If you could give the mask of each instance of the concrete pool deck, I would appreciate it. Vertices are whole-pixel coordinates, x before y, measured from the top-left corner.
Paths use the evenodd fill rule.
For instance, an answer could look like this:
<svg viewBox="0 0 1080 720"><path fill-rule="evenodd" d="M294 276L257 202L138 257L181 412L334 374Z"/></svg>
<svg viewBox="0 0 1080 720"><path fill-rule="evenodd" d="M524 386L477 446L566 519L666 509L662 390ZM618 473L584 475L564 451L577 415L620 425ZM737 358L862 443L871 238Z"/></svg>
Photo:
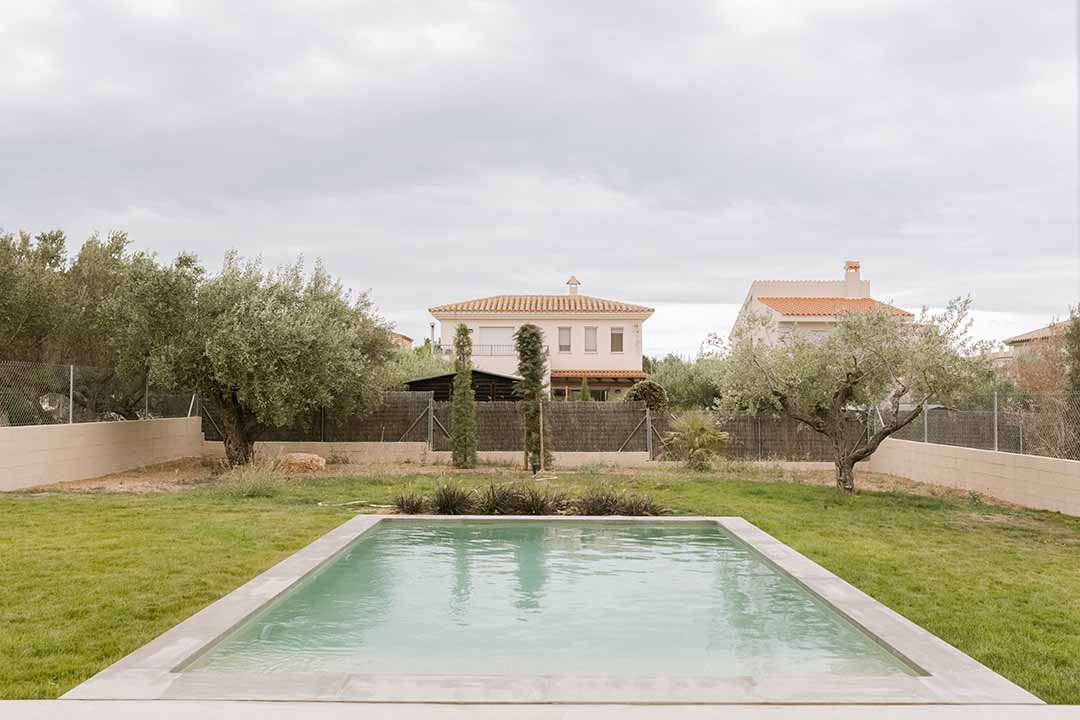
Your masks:
<svg viewBox="0 0 1080 720"><path fill-rule="evenodd" d="M1040 705L1042 701L881 604L740 517L589 518L565 516L412 516L357 516L65 694L64 700L215 700L360 702L376 704L421 703L531 703L637 705L708 704L972 704ZM582 522L716 523L918 671L912 676L868 677L837 675L707 677L697 676L590 676L430 675L333 673L271 673L183 672L183 668L239 625L317 569L333 560L378 523L423 520L446 522Z"/></svg>

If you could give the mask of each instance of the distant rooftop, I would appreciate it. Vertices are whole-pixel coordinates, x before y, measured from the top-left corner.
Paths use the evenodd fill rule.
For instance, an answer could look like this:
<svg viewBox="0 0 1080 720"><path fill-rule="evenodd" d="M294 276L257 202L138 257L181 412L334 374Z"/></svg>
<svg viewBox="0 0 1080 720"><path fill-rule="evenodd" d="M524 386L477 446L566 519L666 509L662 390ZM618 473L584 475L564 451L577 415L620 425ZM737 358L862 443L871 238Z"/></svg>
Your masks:
<svg viewBox="0 0 1080 720"><path fill-rule="evenodd" d="M786 316L827 317L864 312L881 308L893 316L904 317L911 317L912 313L882 302L869 298L827 297L758 297L757 301Z"/></svg>
<svg viewBox="0 0 1080 720"><path fill-rule="evenodd" d="M1063 334L1071 320L1063 320L1032 331L1027 332L1004 340L1005 345L1021 344L1032 341L1044 339Z"/></svg>
<svg viewBox="0 0 1080 720"><path fill-rule="evenodd" d="M541 313L607 313L650 314L655 310L650 307L578 294L577 290L580 282L572 275L567 284L569 289L567 294L549 295L499 295L430 307L428 311L435 315L449 313L534 314Z"/></svg>

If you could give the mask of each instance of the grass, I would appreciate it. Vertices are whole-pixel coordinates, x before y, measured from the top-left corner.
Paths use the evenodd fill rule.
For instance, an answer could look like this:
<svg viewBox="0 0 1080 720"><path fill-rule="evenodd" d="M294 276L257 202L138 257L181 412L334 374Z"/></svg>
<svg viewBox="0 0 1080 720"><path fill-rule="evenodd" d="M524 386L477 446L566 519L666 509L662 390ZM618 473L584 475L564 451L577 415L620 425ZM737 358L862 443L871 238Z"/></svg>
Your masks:
<svg viewBox="0 0 1080 720"><path fill-rule="evenodd" d="M173 494L16 494L0 496L0 698L56 697L348 518L353 500L388 505L404 491L429 495L445 480L428 475L381 476L276 483L271 495L251 497L210 486ZM1050 703L1080 703L1080 561L1080 518L1000 507L983 498L956 496L927 497L896 492L866 492L843 498L827 487L775 482L776 470L733 466L711 474L675 472L609 476L599 473L566 474L547 483L553 492L579 494L595 482L652 497L661 505L683 514L741 515L876 598ZM491 475L455 474L463 489L483 490L491 486Z"/></svg>

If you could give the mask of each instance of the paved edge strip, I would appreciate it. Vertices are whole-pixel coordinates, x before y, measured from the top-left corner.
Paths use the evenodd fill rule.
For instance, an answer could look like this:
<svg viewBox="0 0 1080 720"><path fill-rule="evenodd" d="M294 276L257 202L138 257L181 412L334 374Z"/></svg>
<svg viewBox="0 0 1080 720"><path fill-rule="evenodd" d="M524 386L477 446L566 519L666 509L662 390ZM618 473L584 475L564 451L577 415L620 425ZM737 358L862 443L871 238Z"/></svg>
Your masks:
<svg viewBox="0 0 1080 720"><path fill-rule="evenodd" d="M693 516L655 517L357 515L68 692L62 699L133 700L224 700L401 703L518 703L751 704L758 703L1041 704L1040 700L846 582L742 518ZM242 673L182 672L187 666L236 628L352 546L362 535L381 523L420 520L447 522L589 522L716 523L778 571L785 574L917 671L914 676L872 677L825 675L756 677L618 676L385 675L344 673Z"/></svg>

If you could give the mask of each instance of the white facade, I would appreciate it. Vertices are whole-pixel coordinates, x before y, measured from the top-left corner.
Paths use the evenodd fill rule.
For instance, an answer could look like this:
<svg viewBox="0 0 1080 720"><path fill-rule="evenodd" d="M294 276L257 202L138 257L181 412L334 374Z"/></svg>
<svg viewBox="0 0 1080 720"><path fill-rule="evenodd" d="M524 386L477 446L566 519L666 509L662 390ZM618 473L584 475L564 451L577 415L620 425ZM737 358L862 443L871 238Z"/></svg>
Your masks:
<svg viewBox="0 0 1080 720"><path fill-rule="evenodd" d="M861 278L859 261L845 261L843 279L832 281L800 280L792 281L753 281L729 337L731 342L750 325L752 318L761 318L767 322L753 325L750 333L753 341L774 345L797 332L812 337L822 337L831 332L840 318L847 313L882 308L899 317L911 319L911 314L887 304L878 302L871 297L870 282Z"/></svg>
<svg viewBox="0 0 1080 720"><path fill-rule="evenodd" d="M473 366L480 370L508 375L517 375L517 360L513 335L523 324L534 324L540 328L547 351L549 382L558 397L565 395L568 388L579 386L583 376L592 388L614 397L635 381L645 378L642 369L643 345L643 324L653 312L652 308L578 295L576 279L571 278L569 292L564 295L536 295L498 296L431 308L431 314L440 322L439 339L443 353L451 354L457 325L463 324L470 329L473 343Z"/></svg>
<svg viewBox="0 0 1080 720"><path fill-rule="evenodd" d="M517 358L514 348L513 333L522 325L531 323L541 328L548 351L549 370L618 370L641 371L643 351L642 320L610 315L557 315L524 317L506 314L502 315L440 317L440 343L445 350L452 347L457 326L462 323L472 331L474 367L481 370L511 375L517 373ZM586 333L595 332L595 350L586 350ZM560 345L560 328L569 333L569 348ZM613 349L613 334L622 333L622 350Z"/></svg>

